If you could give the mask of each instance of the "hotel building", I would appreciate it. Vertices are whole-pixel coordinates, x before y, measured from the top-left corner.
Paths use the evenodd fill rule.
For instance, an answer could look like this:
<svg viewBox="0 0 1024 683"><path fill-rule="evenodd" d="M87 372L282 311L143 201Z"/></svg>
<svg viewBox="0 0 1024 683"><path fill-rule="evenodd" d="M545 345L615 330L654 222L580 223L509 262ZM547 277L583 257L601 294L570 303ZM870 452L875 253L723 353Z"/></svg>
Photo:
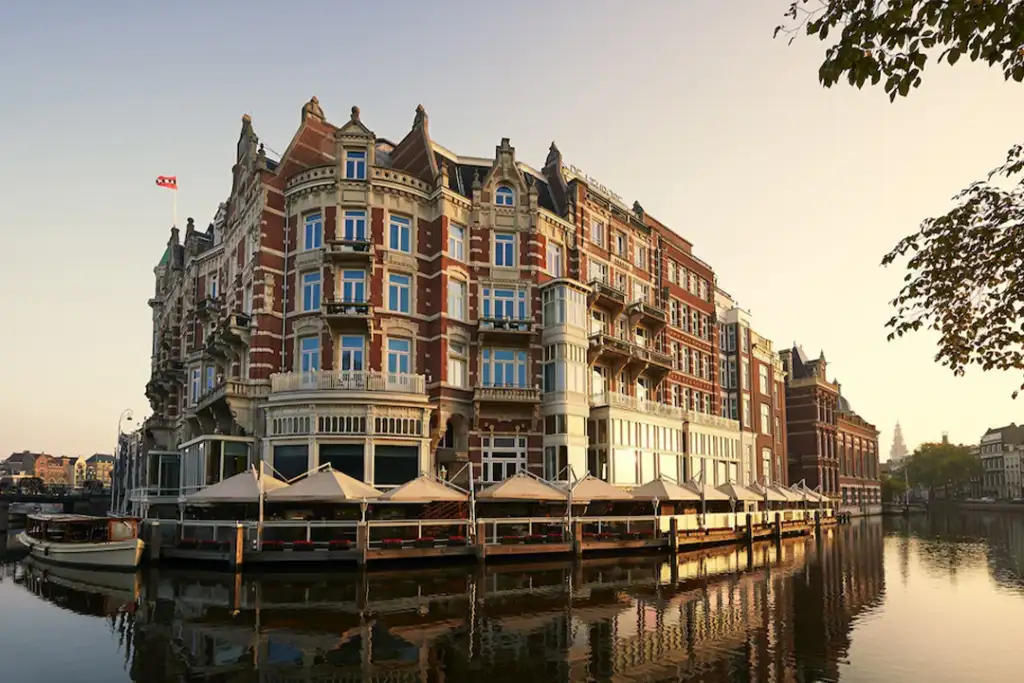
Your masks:
<svg viewBox="0 0 1024 683"><path fill-rule="evenodd" d="M175 227L155 272L152 376L146 390L154 412L144 426L146 483L134 496L145 506L159 504L238 472L259 458L286 480L325 463L381 488L398 485L426 471L466 483L499 481L522 469L553 480L592 473L617 485L633 486L663 474L683 481L701 475L710 484L761 478L764 465L744 459L737 413L721 406L719 333L714 270L694 255L691 242L564 161L553 143L540 170L520 161L508 139L501 139L490 157L463 156L438 145L430 136L427 113L418 106L409 132L396 143L376 136L355 106L343 125L330 124L315 97L302 107L300 126L279 160L269 155L244 116L228 196L204 232L189 219L183 239ZM768 342L765 363L771 366L769 389L780 377ZM774 459L785 450L768 445Z"/></svg>

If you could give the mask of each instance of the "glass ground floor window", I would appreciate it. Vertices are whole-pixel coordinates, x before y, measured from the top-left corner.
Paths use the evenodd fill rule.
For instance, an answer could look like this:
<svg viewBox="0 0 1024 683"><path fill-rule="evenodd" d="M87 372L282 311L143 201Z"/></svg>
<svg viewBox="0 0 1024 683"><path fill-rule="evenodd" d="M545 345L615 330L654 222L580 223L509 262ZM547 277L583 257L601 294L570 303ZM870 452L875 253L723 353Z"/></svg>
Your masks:
<svg viewBox="0 0 1024 683"><path fill-rule="evenodd" d="M273 447L273 460L272 464L275 476L280 479L287 481L300 476L308 471L308 445L302 444L300 445L279 445Z"/></svg>
<svg viewBox="0 0 1024 683"><path fill-rule="evenodd" d="M527 468L527 441L525 437L506 437L497 436L482 438L482 481L489 483L502 481Z"/></svg>
<svg viewBox="0 0 1024 683"><path fill-rule="evenodd" d="M365 481L365 469L364 446L361 442L356 444L319 444L319 465L329 464L333 470L343 473L360 481Z"/></svg>

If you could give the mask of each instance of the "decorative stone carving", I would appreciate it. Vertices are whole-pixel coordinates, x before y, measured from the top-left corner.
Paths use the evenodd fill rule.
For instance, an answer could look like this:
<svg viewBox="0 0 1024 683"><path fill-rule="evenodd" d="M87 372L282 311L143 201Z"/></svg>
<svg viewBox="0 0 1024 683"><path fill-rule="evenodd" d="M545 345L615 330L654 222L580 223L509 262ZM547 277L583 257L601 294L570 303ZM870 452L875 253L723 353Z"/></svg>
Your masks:
<svg viewBox="0 0 1024 683"><path fill-rule="evenodd" d="M356 123L360 123L360 110L358 106L353 105L351 109L351 122Z"/></svg>
<svg viewBox="0 0 1024 683"><path fill-rule="evenodd" d="M403 332L414 337L418 334L418 329L416 325L410 321L399 319L387 319L381 321L380 325L382 333L388 336L394 332Z"/></svg>
<svg viewBox="0 0 1024 683"><path fill-rule="evenodd" d="M548 154L545 160L545 167L554 164L561 165L561 154L555 142L552 140Z"/></svg>
<svg viewBox="0 0 1024 683"><path fill-rule="evenodd" d="M311 116L323 121L325 120L324 112L319 103L317 96L314 95L302 108L302 118L304 121L307 116Z"/></svg>
<svg viewBox="0 0 1024 683"><path fill-rule="evenodd" d="M414 129L426 126L428 119L425 109L421 103L416 107L413 125Z"/></svg>

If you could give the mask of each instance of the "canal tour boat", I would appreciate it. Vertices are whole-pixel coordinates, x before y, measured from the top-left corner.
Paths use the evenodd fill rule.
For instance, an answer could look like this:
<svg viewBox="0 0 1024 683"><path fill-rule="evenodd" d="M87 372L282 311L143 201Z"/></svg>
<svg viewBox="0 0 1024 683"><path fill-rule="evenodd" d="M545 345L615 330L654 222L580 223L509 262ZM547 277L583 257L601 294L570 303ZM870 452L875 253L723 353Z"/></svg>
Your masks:
<svg viewBox="0 0 1024 683"><path fill-rule="evenodd" d="M68 514L30 514L27 520L26 529L18 537L19 541L28 548L33 557L58 564L71 565L101 569L133 570L140 564L145 542L138 538L139 521L134 518L102 517Z"/></svg>

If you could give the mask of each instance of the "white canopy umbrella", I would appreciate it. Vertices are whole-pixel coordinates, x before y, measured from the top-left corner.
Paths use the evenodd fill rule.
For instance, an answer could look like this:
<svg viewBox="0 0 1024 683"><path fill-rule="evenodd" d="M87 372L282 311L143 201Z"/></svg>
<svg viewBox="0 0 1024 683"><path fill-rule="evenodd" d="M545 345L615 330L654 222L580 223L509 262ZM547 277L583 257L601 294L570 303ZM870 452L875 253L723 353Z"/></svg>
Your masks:
<svg viewBox="0 0 1024 683"><path fill-rule="evenodd" d="M732 500L742 502L760 502L764 500L764 495L744 486L730 482L717 487L718 491L725 494Z"/></svg>
<svg viewBox="0 0 1024 683"><path fill-rule="evenodd" d="M419 477L381 495L377 500L383 502L408 503L429 503L443 501L465 502L469 500L468 494L452 486L442 483L428 474L421 474Z"/></svg>
<svg viewBox="0 0 1024 683"><path fill-rule="evenodd" d="M573 503L587 503L593 500L616 501L634 500L634 496L630 492L615 486L588 473L588 474L573 484L570 488Z"/></svg>
<svg viewBox="0 0 1024 683"><path fill-rule="evenodd" d="M729 501L731 496L709 485L691 481L683 485L686 488L694 491L699 498L703 497L704 501Z"/></svg>
<svg viewBox="0 0 1024 683"><path fill-rule="evenodd" d="M787 487L780 485L774 485L772 488L785 497L787 502L804 502L805 500L804 496L799 492Z"/></svg>
<svg viewBox="0 0 1024 683"><path fill-rule="evenodd" d="M338 503L349 502L359 502L369 499L378 499L382 493L375 488L346 474L327 468L285 488L272 491L265 496L268 502Z"/></svg>
<svg viewBox="0 0 1024 683"><path fill-rule="evenodd" d="M511 477L486 488L475 495L477 501L529 501L562 502L567 500L568 495L566 491L521 470Z"/></svg>
<svg viewBox="0 0 1024 683"><path fill-rule="evenodd" d="M791 499L778 491L775 487L769 486L767 487L759 483L755 483L750 486L750 490L761 496L761 500L764 500L768 502L787 502Z"/></svg>
<svg viewBox="0 0 1024 683"><path fill-rule="evenodd" d="M700 495L698 491L692 488L682 486L661 476L634 489L629 492L635 500L679 501L700 501Z"/></svg>
<svg viewBox="0 0 1024 683"><path fill-rule="evenodd" d="M269 475L257 472L253 467L246 471L228 478L218 483L186 496L185 500L187 504L240 503L254 503L259 501L262 493L286 490L290 488L288 484Z"/></svg>

